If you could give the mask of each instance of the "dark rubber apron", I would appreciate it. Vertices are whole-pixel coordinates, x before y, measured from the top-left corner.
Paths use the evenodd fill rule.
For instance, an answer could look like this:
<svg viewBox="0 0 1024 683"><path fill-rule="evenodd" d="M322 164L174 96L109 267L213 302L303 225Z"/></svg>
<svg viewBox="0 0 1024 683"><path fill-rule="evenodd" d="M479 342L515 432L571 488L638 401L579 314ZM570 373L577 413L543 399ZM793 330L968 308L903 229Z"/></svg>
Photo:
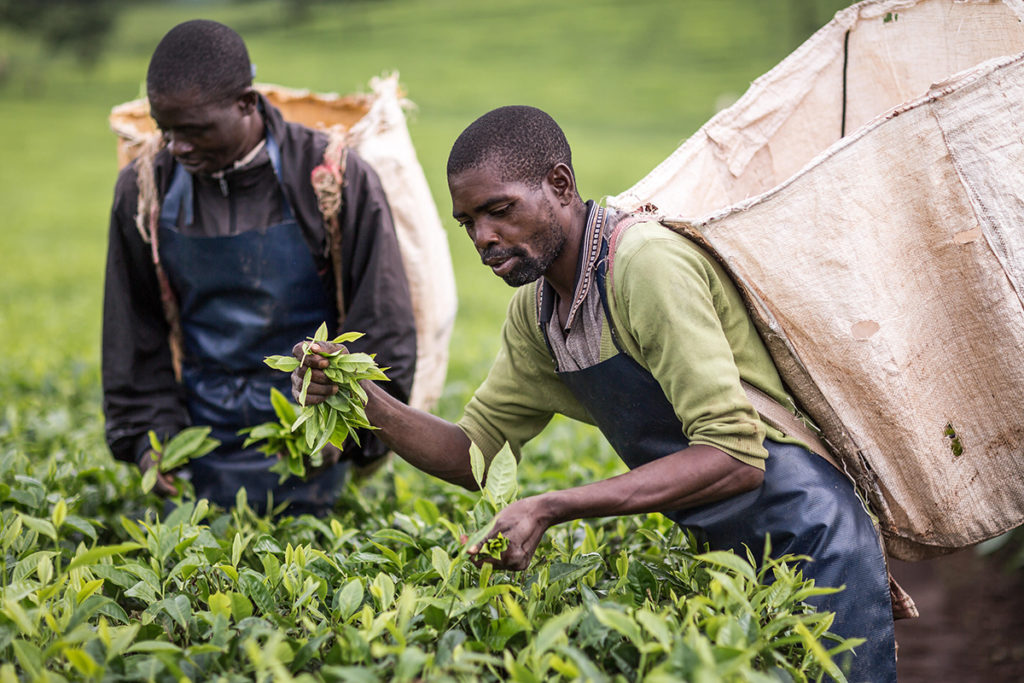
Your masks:
<svg viewBox="0 0 1024 683"><path fill-rule="evenodd" d="M341 462L307 483L293 477L279 487L277 474L267 471L275 461L252 447L244 450L237 430L277 419L269 400L271 386L291 397L290 375L268 368L262 360L269 355L289 355L295 343L313 334L323 321L334 331L338 315L318 274L311 251L282 191L282 222L263 229L248 229L231 236L195 237L182 234L176 226L193 224L192 176L178 164L160 214L160 255L179 300L184 340L183 383L192 424L212 426L212 435L223 443L215 452L189 464L196 495L227 507L233 505L237 491L244 486L251 506L265 511L268 492L272 492L274 505L289 499L288 512L323 514L332 506L343 483L346 465ZM268 131L267 148L279 184L281 176L279 148Z"/></svg>
<svg viewBox="0 0 1024 683"><path fill-rule="evenodd" d="M763 485L759 489L719 502L685 510L665 511L666 515L717 550L733 550L745 557L744 546L749 546L755 558L763 555L765 534L770 534L773 557L789 553L809 555L815 560L802 566L803 575L821 586L847 586L841 593L809 599L818 609L837 613L831 630L841 636L869 638L849 661L838 660L851 682L883 683L896 680L894 632L888 581L880 540L850 482L824 459L800 447L766 440L764 444L769 453ZM620 457L631 469L688 447L681 423L655 377L623 351L612 331L618 354L584 370L557 373L586 410ZM605 288L607 243L598 265L597 282L606 319L610 321ZM539 324L546 339L552 312L553 290L546 289Z"/></svg>

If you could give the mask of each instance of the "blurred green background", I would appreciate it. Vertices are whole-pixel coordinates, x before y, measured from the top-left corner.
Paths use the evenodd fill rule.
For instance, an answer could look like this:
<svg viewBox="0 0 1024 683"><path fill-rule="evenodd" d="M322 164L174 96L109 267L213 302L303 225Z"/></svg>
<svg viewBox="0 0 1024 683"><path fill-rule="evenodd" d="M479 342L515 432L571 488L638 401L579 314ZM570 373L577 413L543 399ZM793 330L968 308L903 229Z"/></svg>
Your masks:
<svg viewBox="0 0 1024 683"><path fill-rule="evenodd" d="M531 104L547 110L562 124L573 148L581 193L595 198L618 193L638 180L719 109L739 96L754 78L771 68L846 3L839 0L690 0L683 2L589 0L476 2L461 0L367 0L329 3L306 0L251 2L141 2L46 0L29 3L0 0L0 205L4 230L0 231L0 392L22 391L72 372L98 378L100 315L108 213L116 172L115 139L106 122L111 106L140 96L149 55L161 36L177 22L206 17L232 25L246 39L259 81L343 93L365 90L368 79L383 72L398 71L410 99L418 105L408 125L451 241L460 301L446 396L438 412L452 420L489 365L510 289L484 269L451 217L443 170L451 142L468 123L487 110L505 104Z"/></svg>

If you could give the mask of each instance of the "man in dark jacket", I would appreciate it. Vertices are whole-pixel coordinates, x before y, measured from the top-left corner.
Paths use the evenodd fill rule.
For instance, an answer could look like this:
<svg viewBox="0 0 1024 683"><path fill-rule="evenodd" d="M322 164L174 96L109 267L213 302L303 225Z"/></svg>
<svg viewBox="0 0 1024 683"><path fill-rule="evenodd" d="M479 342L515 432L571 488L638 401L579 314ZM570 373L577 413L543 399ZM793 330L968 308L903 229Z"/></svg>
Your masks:
<svg viewBox="0 0 1024 683"><path fill-rule="evenodd" d="M166 145L152 158L127 166L118 177L111 216L103 320L103 381L107 439L115 458L136 462L144 471L154 465L146 432L153 430L164 440L190 425L208 425L222 446L188 467L197 494L227 507L243 485L255 506L289 500L289 511L323 513L334 503L349 460L363 465L383 456L387 449L371 435L362 435L360 447L350 443L338 461L307 481L290 480L282 486L268 469L274 462L252 447L243 449L239 429L276 419L268 399L271 386L288 394L288 376L263 366L264 356L285 353L325 321L331 331L352 330L366 333L351 348L377 354L379 365L390 367L386 390L402 402L408 399L416 358L415 330L409 291L387 200L375 172L351 150L346 156L335 240L340 240L340 277L331 258L329 223L321 214L310 179L312 170L323 162L327 136L282 119L281 113L252 88L252 69L244 42L232 29L212 21L190 21L173 28L156 47L146 76L151 111ZM149 183L157 205L139 207L140 188ZM171 479L161 474L156 485L163 494L172 491ZM176 371L172 348L175 336L181 344L180 370Z"/></svg>

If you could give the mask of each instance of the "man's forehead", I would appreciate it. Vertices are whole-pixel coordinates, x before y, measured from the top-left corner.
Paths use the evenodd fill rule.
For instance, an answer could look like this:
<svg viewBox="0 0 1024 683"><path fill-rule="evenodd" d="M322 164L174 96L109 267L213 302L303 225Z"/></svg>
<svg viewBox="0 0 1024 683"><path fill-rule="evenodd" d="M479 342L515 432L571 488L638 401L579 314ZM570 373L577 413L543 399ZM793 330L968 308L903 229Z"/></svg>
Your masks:
<svg viewBox="0 0 1024 683"><path fill-rule="evenodd" d="M495 168L473 167L449 177L449 187L452 198L454 212L459 213L482 211L492 204L519 196L527 189L524 183L503 179Z"/></svg>
<svg viewBox="0 0 1024 683"><path fill-rule="evenodd" d="M212 109L228 105L233 100L224 97L223 93L206 93L197 88L191 88L183 90L177 90L169 92L153 91L151 90L147 93L151 109L172 110L189 110Z"/></svg>

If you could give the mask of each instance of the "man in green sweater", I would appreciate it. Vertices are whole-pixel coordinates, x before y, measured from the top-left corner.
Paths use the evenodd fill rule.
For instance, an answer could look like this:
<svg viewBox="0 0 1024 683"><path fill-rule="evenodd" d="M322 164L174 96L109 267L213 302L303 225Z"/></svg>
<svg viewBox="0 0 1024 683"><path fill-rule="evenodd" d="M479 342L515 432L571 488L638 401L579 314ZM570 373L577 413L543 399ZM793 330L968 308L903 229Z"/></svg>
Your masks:
<svg viewBox="0 0 1024 683"><path fill-rule="evenodd" d="M838 635L868 639L846 663L851 681L895 681L895 651L888 583L880 541L867 514L846 477L798 441L766 426L747 398L751 390L789 407L793 404L730 279L696 244L647 217L622 214L582 200L576 187L569 145L557 124L545 113L530 107L502 107L479 118L462 133L451 150L447 171L455 218L466 230L486 266L518 290L510 303L498 358L456 425L407 407L368 382L367 414L385 443L416 467L451 482L474 489L468 452L472 441L490 458L507 440L515 453L558 413L597 425L631 470L626 474L575 488L552 491L518 501L500 513L491 535L502 533L510 543L495 565L516 570L526 569L547 527L572 519L662 511L716 549L750 549L759 557L769 533L774 553L803 553L814 559L802 569L820 585L847 586L840 594L819 597L817 607L838 613L832 628ZM315 371L309 395L318 401L335 390L325 376ZM317 371L326 363L312 354L305 361ZM292 380L301 385L301 367Z"/></svg>

